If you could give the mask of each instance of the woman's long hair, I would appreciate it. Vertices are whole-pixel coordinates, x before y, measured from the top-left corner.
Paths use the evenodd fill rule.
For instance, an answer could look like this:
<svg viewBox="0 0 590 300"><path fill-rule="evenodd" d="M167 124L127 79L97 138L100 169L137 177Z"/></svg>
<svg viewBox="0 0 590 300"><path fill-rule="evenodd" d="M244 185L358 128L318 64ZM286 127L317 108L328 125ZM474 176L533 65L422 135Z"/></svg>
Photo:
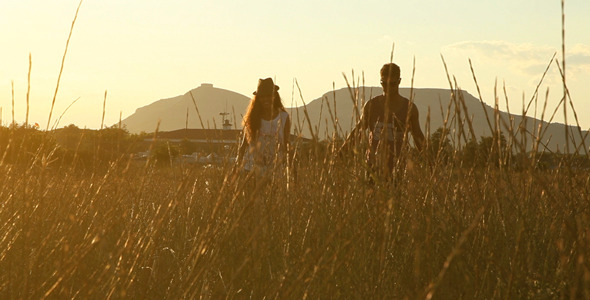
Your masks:
<svg viewBox="0 0 590 300"><path fill-rule="evenodd" d="M257 99L258 95L254 95L250 102L243 119L243 125L245 132L245 137L249 143L255 138L259 131L262 117L262 106ZM279 93L275 91L273 98L272 105L272 109L278 108L281 111L286 111L282 103Z"/></svg>

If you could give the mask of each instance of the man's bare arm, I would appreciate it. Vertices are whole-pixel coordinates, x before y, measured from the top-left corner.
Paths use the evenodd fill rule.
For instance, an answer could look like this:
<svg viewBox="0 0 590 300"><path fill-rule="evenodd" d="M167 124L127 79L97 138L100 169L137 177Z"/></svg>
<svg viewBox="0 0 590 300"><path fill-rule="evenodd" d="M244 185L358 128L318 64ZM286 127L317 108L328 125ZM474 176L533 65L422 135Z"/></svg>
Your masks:
<svg viewBox="0 0 590 300"><path fill-rule="evenodd" d="M366 129L368 126L367 127L368 122L367 121L369 108L367 104L363 107L363 111L359 121L357 123L345 140L342 146L339 151L341 153L346 150L350 148L351 145L355 145L359 137L359 133Z"/></svg>

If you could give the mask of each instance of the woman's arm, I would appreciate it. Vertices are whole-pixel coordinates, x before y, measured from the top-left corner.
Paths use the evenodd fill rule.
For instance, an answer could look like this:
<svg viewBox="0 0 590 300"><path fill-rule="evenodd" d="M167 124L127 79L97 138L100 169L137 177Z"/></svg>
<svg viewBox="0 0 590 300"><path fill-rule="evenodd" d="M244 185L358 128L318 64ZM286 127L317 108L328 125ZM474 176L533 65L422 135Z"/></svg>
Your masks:
<svg viewBox="0 0 590 300"><path fill-rule="evenodd" d="M296 184L297 180L297 170L295 169L294 158L295 153L290 142L291 133L291 123L290 118L291 117L287 116L285 123L283 135L283 143L285 147L286 151L287 169L287 176L288 180L287 187L289 188L291 185L291 183Z"/></svg>
<svg viewBox="0 0 590 300"><path fill-rule="evenodd" d="M284 130L283 135L283 141L282 141L284 148L287 152L287 158L289 162L289 158L291 155L290 139L291 125L290 117L287 115L285 122L285 125L283 129Z"/></svg>
<svg viewBox="0 0 590 300"><path fill-rule="evenodd" d="M237 166L241 166L243 159L245 153L248 147L248 143L245 130L244 132L243 130L242 138L241 142L238 148L238 153L236 161L236 164Z"/></svg>
<svg viewBox="0 0 590 300"><path fill-rule="evenodd" d="M411 110L410 120L411 124L411 132L414 139L415 144L418 150L421 151L425 148L425 138L420 126L419 117L419 113L417 107L414 105L412 105Z"/></svg>

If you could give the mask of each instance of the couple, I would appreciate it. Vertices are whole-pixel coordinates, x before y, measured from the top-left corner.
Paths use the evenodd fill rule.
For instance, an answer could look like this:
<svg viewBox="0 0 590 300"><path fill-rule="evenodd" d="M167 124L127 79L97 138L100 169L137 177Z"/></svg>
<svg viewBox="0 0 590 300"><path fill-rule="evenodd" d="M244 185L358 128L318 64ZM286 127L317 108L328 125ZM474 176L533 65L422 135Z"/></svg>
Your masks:
<svg viewBox="0 0 590 300"><path fill-rule="evenodd" d="M399 95L400 69L395 63L384 64L380 71L383 94L373 98L365 104L360 120L347 138L341 149L347 149L360 138L359 132L369 130L369 149L367 149L367 163L376 173L389 178L396 166L404 141L408 141L406 134L411 132L416 146L420 151L424 149L425 139L420 127L417 107L406 98ZM259 80L258 86L250 103L243 121L244 131L244 136L238 152L237 164L248 172L254 172L256 177L266 176L273 167L282 167L288 156L291 121L282 103L278 93L279 87L275 85L271 78Z"/></svg>

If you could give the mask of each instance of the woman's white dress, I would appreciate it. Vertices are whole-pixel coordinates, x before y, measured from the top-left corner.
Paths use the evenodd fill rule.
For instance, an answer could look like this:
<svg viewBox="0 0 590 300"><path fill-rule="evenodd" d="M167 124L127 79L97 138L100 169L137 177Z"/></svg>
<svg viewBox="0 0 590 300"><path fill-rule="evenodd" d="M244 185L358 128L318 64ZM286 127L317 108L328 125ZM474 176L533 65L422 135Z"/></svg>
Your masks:
<svg viewBox="0 0 590 300"><path fill-rule="evenodd" d="M288 118L288 112L282 111L272 120L261 120L260 128L256 140L248 145L244 158L244 169L248 171L254 171L257 176L265 176L277 166L283 166L286 155L286 151L284 141L285 126Z"/></svg>

